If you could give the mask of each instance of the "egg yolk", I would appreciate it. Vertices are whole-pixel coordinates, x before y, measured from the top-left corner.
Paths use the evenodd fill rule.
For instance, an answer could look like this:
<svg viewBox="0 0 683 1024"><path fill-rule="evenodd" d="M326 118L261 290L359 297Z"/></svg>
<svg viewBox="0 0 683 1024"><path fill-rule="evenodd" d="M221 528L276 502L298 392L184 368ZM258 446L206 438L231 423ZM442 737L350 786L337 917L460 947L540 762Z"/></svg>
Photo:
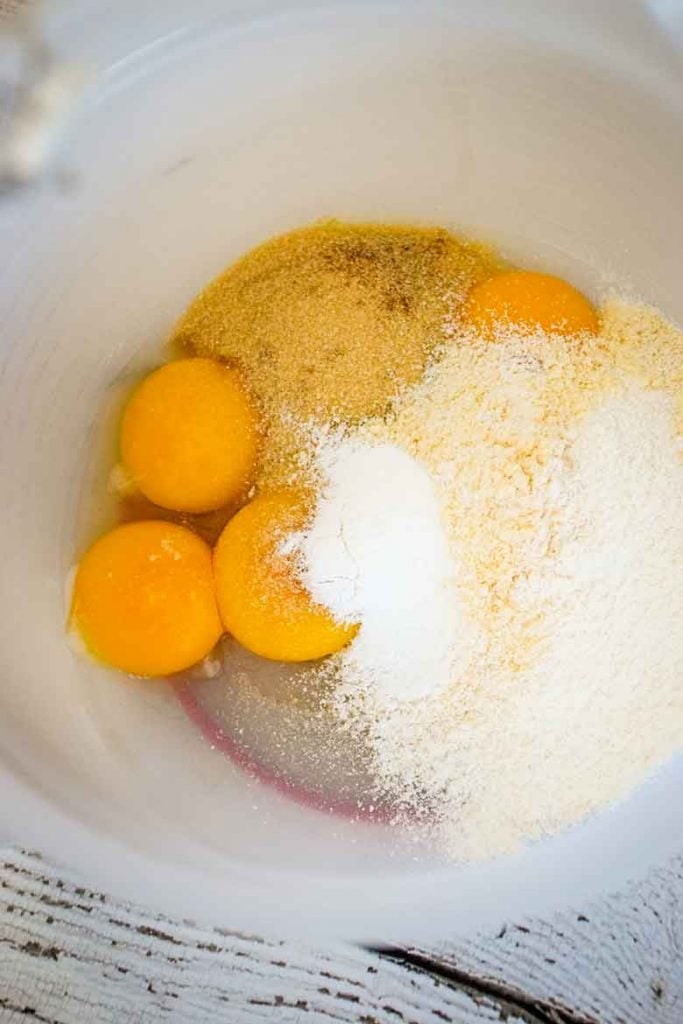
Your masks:
<svg viewBox="0 0 683 1024"><path fill-rule="evenodd" d="M566 281L551 275L527 271L512 271L496 275L475 286L469 294L464 307L464 319L486 337L494 338L498 328L508 325L528 331L540 330L570 336L582 332L596 333L598 329L598 318L594 308L585 296Z"/></svg>
<svg viewBox="0 0 683 1024"><path fill-rule="evenodd" d="M239 512L226 526L217 544L214 555L214 568L219 608L225 628L248 650L269 659L292 662L316 659L340 650L351 640L358 627L337 623L326 609L316 603L298 579L292 557L282 552L282 544L290 534L305 528L310 506L302 492L274 491L259 496Z"/></svg>
<svg viewBox="0 0 683 1024"><path fill-rule="evenodd" d="M213 511L237 499L247 489L257 453L257 422L255 413L235 371L213 360L197 358L179 360L166 364L143 380L132 394L124 411L121 430L121 456L124 466L141 492L150 500L163 508L192 513Z"/></svg>
<svg viewBox="0 0 683 1024"><path fill-rule="evenodd" d="M90 653L100 661L128 673L143 676L163 676L180 671L197 663L209 653L223 632L216 604L211 551L206 543L186 528L162 521L142 521L117 527L96 541L82 557L75 576L70 623L77 630Z"/></svg>

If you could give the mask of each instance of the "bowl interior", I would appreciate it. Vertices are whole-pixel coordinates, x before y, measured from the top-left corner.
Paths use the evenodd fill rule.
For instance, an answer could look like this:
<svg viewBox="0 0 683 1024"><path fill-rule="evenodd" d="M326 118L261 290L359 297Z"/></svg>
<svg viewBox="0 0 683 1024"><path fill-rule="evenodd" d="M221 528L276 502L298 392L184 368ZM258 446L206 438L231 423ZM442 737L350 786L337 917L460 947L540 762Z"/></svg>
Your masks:
<svg viewBox="0 0 683 1024"><path fill-rule="evenodd" d="M682 232L680 99L664 65L654 71L657 41L616 39L571 15L551 18L541 4L496 4L479 13L469 4L309 4L285 13L280 5L259 5L259 17L241 18L224 4L202 3L190 28L168 19L193 5L173 3L156 27L150 14L136 24L133 4L123 4L108 38L91 15L79 22L78 43L84 53L98 53L103 70L72 123L59 158L72 179L68 188L45 187L0 209L6 256L0 294L3 326L0 393L3 490L0 741L1 768L72 820L148 858L225 881L233 870L289 873L298 880L280 904L321 900L315 879L353 888L355 907L327 904L330 920L352 912L389 922L391 898L447 871L463 917L507 912L512 889L529 899L546 873L570 886L583 874L604 882L617 849L627 872L642 862L645 849L639 817L648 807L649 853L660 856L681 834L681 819L670 815L683 775L675 765L622 807L500 865L442 868L424 851L383 826L332 818L301 806L251 780L202 740L166 687L128 685L75 657L64 642L65 579L86 539L106 515L106 499L96 500L114 452L113 427L121 394L130 380L159 361L169 328L196 291L235 257L267 236L322 217L441 223L500 245L512 258L565 275L596 296L616 282L683 319L679 245ZM57 29L73 42L74 22Z"/></svg>

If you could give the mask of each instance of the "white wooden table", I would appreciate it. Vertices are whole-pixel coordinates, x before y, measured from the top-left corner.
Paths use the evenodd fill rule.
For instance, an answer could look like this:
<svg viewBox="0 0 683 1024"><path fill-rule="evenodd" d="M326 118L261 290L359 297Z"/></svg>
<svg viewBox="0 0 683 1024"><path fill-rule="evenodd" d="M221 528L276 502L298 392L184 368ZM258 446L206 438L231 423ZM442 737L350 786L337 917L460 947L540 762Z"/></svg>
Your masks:
<svg viewBox="0 0 683 1024"><path fill-rule="evenodd" d="M91 890L84 882L58 871L34 853L0 848L0 1024L152 1024L163 1021L169 1024L250 1024L261 1021L282 1024L483 1024L683 1024L683 856L625 892L547 920L531 919L508 923L496 935L450 936L431 948L370 950L343 945L321 947L240 934L225 928L207 928L168 918Z"/></svg>

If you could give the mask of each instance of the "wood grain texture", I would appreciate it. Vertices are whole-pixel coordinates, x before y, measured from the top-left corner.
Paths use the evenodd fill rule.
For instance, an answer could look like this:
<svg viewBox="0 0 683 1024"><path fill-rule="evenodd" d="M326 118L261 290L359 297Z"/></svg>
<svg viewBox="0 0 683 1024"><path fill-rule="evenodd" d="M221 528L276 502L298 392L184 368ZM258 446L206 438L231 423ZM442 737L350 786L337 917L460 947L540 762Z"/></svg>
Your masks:
<svg viewBox="0 0 683 1024"><path fill-rule="evenodd" d="M6 850L0 858L0 1023L15 1024L38 1021L50 1024L110 1024L165 1021L186 1024L208 1020L244 1024L256 1021L313 1024L335 1021L362 1024L468 1024L505 1021L509 1024L683 1024L683 975L682 942L683 858L636 887L592 906L545 921L531 919L506 926L496 935L453 938L428 949L365 950L344 945L320 948L192 925L165 917L91 891L75 879L61 875L35 855Z"/></svg>
<svg viewBox="0 0 683 1024"><path fill-rule="evenodd" d="M156 915L110 899L58 875L38 858L5 850L0 875L0 1021L5 1024L33 1021L68 1024L84 1021L106 1024L166 1021L172 1024L212 1021L249 1024L253 1021L275 1021L291 1024L337 1021L364 1024L478 1024L501 1020L499 999L470 994L460 986L451 986L423 972L412 971L368 951L340 945L322 949L195 926ZM521 1024L527 1019L511 1012L508 1024Z"/></svg>
<svg viewBox="0 0 683 1024"><path fill-rule="evenodd" d="M640 883L579 911L561 913L546 921L531 919L506 926L497 937L472 937L440 944L423 953L444 967L450 966L501 988L509 995L522 994L527 998L541 1000L548 1009L555 1007L574 1014L576 1020L606 1024L683 1024L683 856Z"/></svg>

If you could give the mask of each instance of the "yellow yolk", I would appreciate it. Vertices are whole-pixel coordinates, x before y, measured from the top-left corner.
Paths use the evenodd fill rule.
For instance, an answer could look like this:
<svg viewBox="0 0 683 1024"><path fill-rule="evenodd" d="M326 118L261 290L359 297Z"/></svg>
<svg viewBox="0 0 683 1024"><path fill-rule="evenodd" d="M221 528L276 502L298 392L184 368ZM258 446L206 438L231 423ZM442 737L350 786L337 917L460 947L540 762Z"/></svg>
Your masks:
<svg viewBox="0 0 683 1024"><path fill-rule="evenodd" d="M584 295L564 280L550 275L526 271L511 271L494 276L475 286L469 294L464 307L464 319L486 337L494 338L497 328L508 325L528 331L540 330L569 336L584 332L597 333L598 319L595 309Z"/></svg>
<svg viewBox="0 0 683 1024"><path fill-rule="evenodd" d="M282 553L281 546L288 536L305 527L310 508L303 493L288 491L275 491L259 496L237 514L224 529L214 552L214 566L218 603L225 628L247 649L269 659L292 662L316 659L340 650L351 640L357 631L357 627L337 623L328 611L315 603L298 579L292 557Z"/></svg>
<svg viewBox="0 0 683 1024"><path fill-rule="evenodd" d="M121 454L122 462L140 491L151 501L164 508L193 513L213 511L239 498L248 487L257 452L257 423L255 413L235 371L213 360L196 358L180 360L166 364L142 381L130 397L124 412L121 430Z"/></svg>
<svg viewBox="0 0 683 1024"><path fill-rule="evenodd" d="M210 547L187 528L161 521L142 521L117 527L96 541L81 559L75 576L70 623L77 629L90 653L100 661L128 673L143 676L163 676L180 671L197 663L210 652L223 632L216 604Z"/></svg>

